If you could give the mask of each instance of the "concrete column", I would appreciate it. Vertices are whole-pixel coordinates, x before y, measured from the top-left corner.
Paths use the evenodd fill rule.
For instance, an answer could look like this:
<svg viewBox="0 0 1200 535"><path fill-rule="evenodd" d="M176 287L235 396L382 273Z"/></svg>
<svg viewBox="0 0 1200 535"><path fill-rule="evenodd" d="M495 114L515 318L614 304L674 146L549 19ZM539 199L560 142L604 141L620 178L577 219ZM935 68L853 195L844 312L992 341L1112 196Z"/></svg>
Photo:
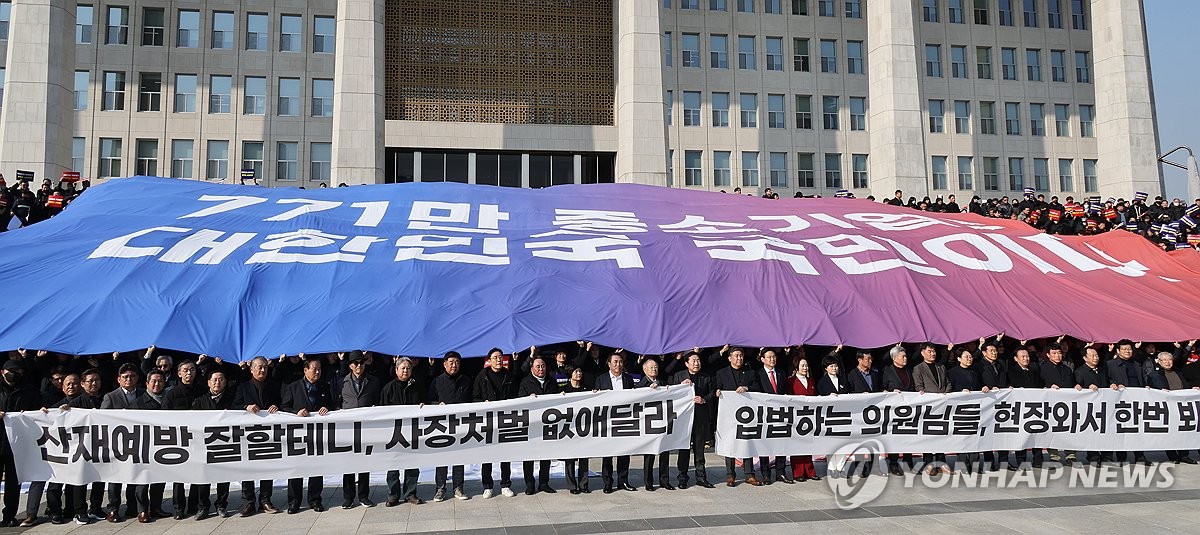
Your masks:
<svg viewBox="0 0 1200 535"><path fill-rule="evenodd" d="M910 0L872 0L867 3L869 99L869 128L871 145L869 172L871 192L878 197L890 197L896 189L903 190L906 196L922 196L928 193L929 185L926 175L922 112L919 85L919 63L916 51L914 6Z"/></svg>
<svg viewBox="0 0 1200 535"><path fill-rule="evenodd" d="M382 183L384 172L385 20L385 0L338 0L336 22L337 42L335 53L332 171L333 181L351 184Z"/></svg>
<svg viewBox="0 0 1200 535"><path fill-rule="evenodd" d="M616 181L661 185L667 185L667 144L664 108L660 14L660 2L648 0L617 0L615 17L617 38L615 109L618 140L616 171Z"/></svg>
<svg viewBox="0 0 1200 535"><path fill-rule="evenodd" d="M1092 22L1094 77L1096 104L1095 132L1098 148L1097 174L1099 190L1105 196L1130 198L1137 191L1148 192L1152 197L1164 193L1163 177L1157 159L1159 148L1148 47L1146 35L1142 0L1092 0L1090 5Z"/></svg>
<svg viewBox="0 0 1200 535"><path fill-rule="evenodd" d="M0 167L12 177L17 169L35 171L38 181L47 177L56 182L63 171L70 170L73 122L73 93L75 57L74 35L76 2L72 0L13 0L11 8L3 110L0 114Z"/></svg>

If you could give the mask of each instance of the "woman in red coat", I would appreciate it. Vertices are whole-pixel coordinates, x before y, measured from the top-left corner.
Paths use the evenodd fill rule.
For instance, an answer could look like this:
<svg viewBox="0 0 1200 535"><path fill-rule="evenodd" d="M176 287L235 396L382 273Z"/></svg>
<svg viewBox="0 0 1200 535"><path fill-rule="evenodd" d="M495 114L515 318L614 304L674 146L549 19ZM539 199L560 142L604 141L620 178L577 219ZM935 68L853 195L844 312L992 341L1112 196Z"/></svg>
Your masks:
<svg viewBox="0 0 1200 535"><path fill-rule="evenodd" d="M793 368L796 372L788 379L791 395L817 396L816 380L810 377L809 365L802 351L793 359ZM791 456L791 464L794 478L799 481L816 480L822 479L816 473L811 455Z"/></svg>

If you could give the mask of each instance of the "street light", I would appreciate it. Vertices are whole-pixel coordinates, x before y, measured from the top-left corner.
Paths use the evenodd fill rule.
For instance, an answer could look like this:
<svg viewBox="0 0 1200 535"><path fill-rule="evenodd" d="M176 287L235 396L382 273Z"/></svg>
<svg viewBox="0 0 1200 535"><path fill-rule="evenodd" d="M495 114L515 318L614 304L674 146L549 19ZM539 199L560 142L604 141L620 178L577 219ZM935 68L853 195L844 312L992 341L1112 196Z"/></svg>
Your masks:
<svg viewBox="0 0 1200 535"><path fill-rule="evenodd" d="M1158 161L1178 168L1183 169L1187 172L1187 193L1189 199L1200 199L1200 165L1198 165L1196 156L1191 148L1186 146L1179 146L1157 158ZM1188 155L1185 161L1185 164L1181 164L1167 160L1171 155L1181 150L1186 151Z"/></svg>

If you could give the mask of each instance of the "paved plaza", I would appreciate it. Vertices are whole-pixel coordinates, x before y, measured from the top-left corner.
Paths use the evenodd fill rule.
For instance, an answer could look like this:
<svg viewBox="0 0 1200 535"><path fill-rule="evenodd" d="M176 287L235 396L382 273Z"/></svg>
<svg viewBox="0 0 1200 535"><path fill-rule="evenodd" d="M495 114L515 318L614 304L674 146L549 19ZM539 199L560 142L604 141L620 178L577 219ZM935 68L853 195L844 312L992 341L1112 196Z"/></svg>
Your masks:
<svg viewBox="0 0 1200 535"><path fill-rule="evenodd" d="M372 508L341 509L340 478L328 477L323 501L330 510L320 513L257 515L247 518L164 520L142 525L130 518L117 525L99 521L87 526L41 524L33 528L0 530L6 533L97 533L192 535L223 533L252 534L356 534L423 533L532 534L560 535L616 532L697 533L737 530L794 534L798 528L810 533L1012 533L1116 532L1189 533L1200 531L1200 465L1180 465L1151 471L1153 485L1123 485L1118 466L1095 473L1089 479L1068 469L1056 480L1053 472L1042 469L994 474L984 489L980 479L972 489L966 480L912 478L907 489L904 477L880 477L887 482L878 497L852 511L838 508L828 480L754 487L741 484L734 488L725 487L723 461L711 453L707 456L711 482L720 483L715 489L657 490L603 494L599 476L592 477L590 494L572 495L565 491L525 497L519 464L513 468L515 497L479 499L479 481L467 482L469 500L383 507L387 488L376 484L371 495L380 504ZM641 485L640 459L633 458L632 484ZM236 482L232 487L230 511L241 506ZM286 490L277 484L274 504L285 504ZM432 485L421 484L419 495L428 500L433 494ZM1088 488L1084 481L1106 482L1109 488ZM566 481L554 478L551 485L562 490Z"/></svg>

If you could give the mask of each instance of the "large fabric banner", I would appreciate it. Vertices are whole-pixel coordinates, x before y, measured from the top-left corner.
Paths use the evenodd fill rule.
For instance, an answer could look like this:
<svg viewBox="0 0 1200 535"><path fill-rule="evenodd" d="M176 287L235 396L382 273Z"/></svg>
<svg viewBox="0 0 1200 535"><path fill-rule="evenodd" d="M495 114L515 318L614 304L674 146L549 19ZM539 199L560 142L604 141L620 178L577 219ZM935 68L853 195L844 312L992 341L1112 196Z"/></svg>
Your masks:
<svg viewBox="0 0 1200 535"><path fill-rule="evenodd" d="M21 481L47 480L75 484L102 481L124 483L178 482L197 483L304 477L489 462L539 460L654 453L689 447L693 406L691 386L532 397L494 402L453 405L396 406L352 409L305 417L284 413L254 415L241 411L190 411L76 410L7 414L5 420Z"/></svg>
<svg viewBox="0 0 1200 535"><path fill-rule="evenodd" d="M12 281L0 310L0 351L24 347L78 354L138 350L152 345L240 361L256 356L358 350L429 357L454 349L467 356L482 356L493 346L508 350L584 339L649 355L729 343L754 347L802 344L880 347L902 341L963 342L1002 333L1020 340L1068 334L1085 341L1112 342L1122 339L1173 341L1199 338L1200 271L1138 236L1121 230L1085 238L1045 235L1023 223L961 214L934 214L854 199L769 199L629 184L572 185L533 190L447 183L382 185L312 190L223 185L186 180L137 178L116 180L90 189L56 218L0 236L0 280Z"/></svg>
<svg viewBox="0 0 1200 535"><path fill-rule="evenodd" d="M788 455L827 454L875 440L874 451L897 453L1011 451L1035 447L1096 451L1131 451L1200 448L1200 390L1170 391L1136 389L1087 391L1039 389L1007 389L990 393L919 394L915 393L857 394L819 397L723 392L719 406L715 449L720 455L739 458Z"/></svg>

